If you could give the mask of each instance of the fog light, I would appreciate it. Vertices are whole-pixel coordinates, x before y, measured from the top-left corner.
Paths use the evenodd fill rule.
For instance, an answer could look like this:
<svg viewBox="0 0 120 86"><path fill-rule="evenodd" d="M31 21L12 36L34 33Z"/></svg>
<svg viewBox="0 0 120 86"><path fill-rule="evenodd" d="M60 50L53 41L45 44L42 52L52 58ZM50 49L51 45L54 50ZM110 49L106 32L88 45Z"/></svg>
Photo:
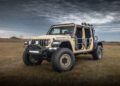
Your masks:
<svg viewBox="0 0 120 86"><path fill-rule="evenodd" d="M37 53L38 55L39 51L37 51L29 50L29 53Z"/></svg>

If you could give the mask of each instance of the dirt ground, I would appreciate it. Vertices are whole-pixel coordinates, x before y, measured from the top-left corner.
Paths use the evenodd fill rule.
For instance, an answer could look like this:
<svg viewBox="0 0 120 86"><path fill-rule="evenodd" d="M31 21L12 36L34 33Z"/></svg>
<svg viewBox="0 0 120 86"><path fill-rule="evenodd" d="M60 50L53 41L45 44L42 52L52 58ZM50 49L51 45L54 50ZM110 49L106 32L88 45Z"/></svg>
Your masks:
<svg viewBox="0 0 120 86"><path fill-rule="evenodd" d="M62 73L58 73L53 71L51 65L52 64L45 61L41 64L43 65L33 66L25 66L22 60L22 54L24 50L24 44L21 40L21 42L8 42L2 41L4 42L0 42L0 85L3 86L10 86L15 85L19 86L28 85L32 86L32 85L36 86L51 85L55 86L56 85L61 85L70 86L70 85L74 86L74 85L88 86L92 85L96 86L100 85L99 86L107 85L105 86L119 86L120 84L120 45L118 44L108 44L104 45L104 57L102 60L96 61L92 59L91 55L81 55L77 57L77 60L75 68L71 71Z"/></svg>

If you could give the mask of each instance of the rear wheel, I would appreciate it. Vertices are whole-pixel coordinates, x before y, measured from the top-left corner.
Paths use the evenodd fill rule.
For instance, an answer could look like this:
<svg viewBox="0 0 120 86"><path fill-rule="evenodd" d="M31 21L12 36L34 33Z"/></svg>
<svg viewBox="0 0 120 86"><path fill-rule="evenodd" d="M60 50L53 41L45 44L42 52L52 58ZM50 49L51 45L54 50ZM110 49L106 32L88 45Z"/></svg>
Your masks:
<svg viewBox="0 0 120 86"><path fill-rule="evenodd" d="M93 54L93 59L98 60L102 59L103 55L103 51L101 46L96 46L98 47L94 50L92 56Z"/></svg>
<svg viewBox="0 0 120 86"><path fill-rule="evenodd" d="M39 58L38 57L38 56L33 55L29 54L25 51L23 55L23 62L27 65L36 65L41 64L43 60Z"/></svg>
<svg viewBox="0 0 120 86"><path fill-rule="evenodd" d="M75 63L75 58L73 52L69 49L65 48L61 48L59 49L54 53L53 53L51 61L52 61L52 65L54 70L60 72L64 71L68 71L72 69L74 67Z"/></svg>

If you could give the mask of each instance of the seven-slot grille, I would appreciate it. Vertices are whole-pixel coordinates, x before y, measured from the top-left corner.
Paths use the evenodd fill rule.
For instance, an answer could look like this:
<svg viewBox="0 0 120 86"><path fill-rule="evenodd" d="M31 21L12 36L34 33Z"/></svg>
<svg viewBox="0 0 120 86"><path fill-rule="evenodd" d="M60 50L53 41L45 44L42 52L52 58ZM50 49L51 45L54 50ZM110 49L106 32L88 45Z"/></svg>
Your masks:
<svg viewBox="0 0 120 86"><path fill-rule="evenodd" d="M40 44L42 46L48 46L49 42L49 40L47 39L42 39L38 40L33 40L32 39L31 44L36 44L37 41L39 45Z"/></svg>

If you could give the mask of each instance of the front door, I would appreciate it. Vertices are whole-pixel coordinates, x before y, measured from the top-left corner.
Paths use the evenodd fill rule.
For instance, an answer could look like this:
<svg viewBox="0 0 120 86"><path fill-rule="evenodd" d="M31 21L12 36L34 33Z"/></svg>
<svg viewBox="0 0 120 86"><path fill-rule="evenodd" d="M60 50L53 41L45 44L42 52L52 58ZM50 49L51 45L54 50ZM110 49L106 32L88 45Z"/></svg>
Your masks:
<svg viewBox="0 0 120 86"><path fill-rule="evenodd" d="M83 28L81 27L77 27L76 30L75 38L76 36L75 40L76 39L75 43L76 41L75 45L76 43L75 49L78 50L82 50L83 48Z"/></svg>

